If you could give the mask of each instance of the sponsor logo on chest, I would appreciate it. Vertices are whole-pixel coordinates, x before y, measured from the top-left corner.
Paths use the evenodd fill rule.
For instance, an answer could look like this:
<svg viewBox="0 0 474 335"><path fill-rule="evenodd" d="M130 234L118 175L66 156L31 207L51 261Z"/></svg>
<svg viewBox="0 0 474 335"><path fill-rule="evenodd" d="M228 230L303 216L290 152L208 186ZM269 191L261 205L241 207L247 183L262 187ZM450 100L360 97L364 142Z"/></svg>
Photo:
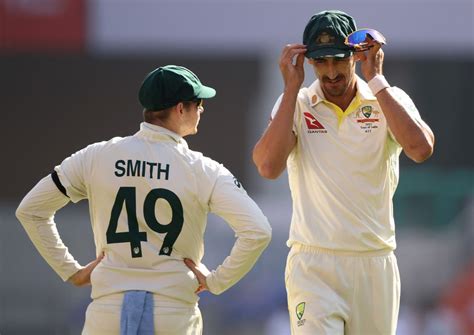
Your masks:
<svg viewBox="0 0 474 335"><path fill-rule="evenodd" d="M327 133L327 131L323 125L310 113L308 112L304 112L304 117L306 124L308 133Z"/></svg>

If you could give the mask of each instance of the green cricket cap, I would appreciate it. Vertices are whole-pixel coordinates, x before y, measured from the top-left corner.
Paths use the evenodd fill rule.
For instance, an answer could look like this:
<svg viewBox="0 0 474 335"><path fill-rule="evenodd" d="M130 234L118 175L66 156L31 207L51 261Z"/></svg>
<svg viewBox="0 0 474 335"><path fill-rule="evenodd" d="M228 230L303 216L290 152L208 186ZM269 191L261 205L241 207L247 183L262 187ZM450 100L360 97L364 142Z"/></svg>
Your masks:
<svg viewBox="0 0 474 335"><path fill-rule="evenodd" d="M305 28L303 35L303 42L307 47L307 51L304 55L308 58L335 57L349 57L354 49L344 44L346 37L351 33L357 29L355 21L350 15L338 10L327 10L316 14L311 17Z"/></svg>
<svg viewBox="0 0 474 335"><path fill-rule="evenodd" d="M145 78L139 90L139 99L140 103L145 109L152 110L162 110L173 106L184 101L190 101L194 99L205 99L214 97L217 93L213 88L203 85L197 76L191 71L185 67L174 65L167 65L156 69L149 73Z"/></svg>

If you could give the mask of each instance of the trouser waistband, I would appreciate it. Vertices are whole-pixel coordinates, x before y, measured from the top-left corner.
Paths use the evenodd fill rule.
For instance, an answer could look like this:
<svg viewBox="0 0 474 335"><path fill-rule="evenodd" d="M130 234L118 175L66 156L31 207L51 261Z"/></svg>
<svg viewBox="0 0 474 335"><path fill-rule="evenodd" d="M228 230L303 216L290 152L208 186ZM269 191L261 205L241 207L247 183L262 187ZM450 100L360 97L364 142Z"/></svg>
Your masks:
<svg viewBox="0 0 474 335"><path fill-rule="evenodd" d="M295 243L290 247L297 251L318 254L329 254L341 256L363 257L386 256L392 254L393 250L389 248L376 250L360 251L355 251L337 250L305 245L299 243Z"/></svg>

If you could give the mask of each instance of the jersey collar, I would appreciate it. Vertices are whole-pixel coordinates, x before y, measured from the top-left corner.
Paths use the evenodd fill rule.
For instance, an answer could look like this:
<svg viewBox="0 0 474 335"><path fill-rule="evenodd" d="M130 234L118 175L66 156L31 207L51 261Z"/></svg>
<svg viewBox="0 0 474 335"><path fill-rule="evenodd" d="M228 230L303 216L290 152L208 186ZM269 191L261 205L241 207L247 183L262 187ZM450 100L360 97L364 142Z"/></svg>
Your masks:
<svg viewBox="0 0 474 335"><path fill-rule="evenodd" d="M187 148L187 143L184 138L174 132L162 127L145 122L140 123L140 130L135 134L137 135L156 140L170 139L175 142L181 144L185 145Z"/></svg>

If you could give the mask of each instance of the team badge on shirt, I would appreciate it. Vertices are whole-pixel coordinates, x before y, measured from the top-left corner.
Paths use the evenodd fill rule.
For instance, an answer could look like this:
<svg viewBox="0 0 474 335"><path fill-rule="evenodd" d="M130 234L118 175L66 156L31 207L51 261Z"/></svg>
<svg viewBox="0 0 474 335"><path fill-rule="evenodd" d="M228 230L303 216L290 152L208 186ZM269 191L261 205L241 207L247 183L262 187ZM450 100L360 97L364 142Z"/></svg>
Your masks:
<svg viewBox="0 0 474 335"><path fill-rule="evenodd" d="M355 118L361 129L366 133L371 133L373 130L378 128L378 122L380 122L379 116L380 112L376 110L370 105L366 105L361 107L358 111L353 114Z"/></svg>
<svg viewBox="0 0 474 335"><path fill-rule="evenodd" d="M305 318L304 320L303 317L305 310L305 302L300 302L296 307L296 315L298 319L297 323L298 327L301 326L303 326L305 322Z"/></svg>

